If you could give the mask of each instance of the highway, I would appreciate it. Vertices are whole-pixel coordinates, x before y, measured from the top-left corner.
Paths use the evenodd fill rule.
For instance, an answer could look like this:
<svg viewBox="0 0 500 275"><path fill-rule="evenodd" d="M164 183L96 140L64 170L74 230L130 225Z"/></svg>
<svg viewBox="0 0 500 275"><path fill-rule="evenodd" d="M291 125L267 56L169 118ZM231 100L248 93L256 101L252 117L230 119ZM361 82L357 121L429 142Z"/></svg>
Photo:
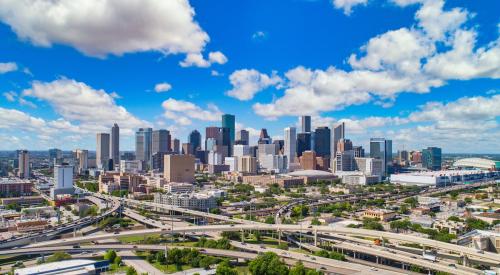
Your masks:
<svg viewBox="0 0 500 275"><path fill-rule="evenodd" d="M253 224L233 224L231 225L220 225L190 226L178 227L173 230L169 228L163 229L149 229L119 232L115 233L80 237L57 240L48 241L29 245L28 247L53 246L56 245L82 243L98 240L113 238L121 236L133 236L157 233L161 234L199 232L219 232L230 231L251 230L287 232L310 232L314 234L321 233L332 233L379 238L385 238L390 240L394 240L418 243L422 245L448 251L452 251L461 255L487 260L495 262L500 262L500 255L488 252L478 252L474 249L470 248L414 236L388 232L351 228L334 228L327 226L312 226L306 227L298 225Z"/></svg>

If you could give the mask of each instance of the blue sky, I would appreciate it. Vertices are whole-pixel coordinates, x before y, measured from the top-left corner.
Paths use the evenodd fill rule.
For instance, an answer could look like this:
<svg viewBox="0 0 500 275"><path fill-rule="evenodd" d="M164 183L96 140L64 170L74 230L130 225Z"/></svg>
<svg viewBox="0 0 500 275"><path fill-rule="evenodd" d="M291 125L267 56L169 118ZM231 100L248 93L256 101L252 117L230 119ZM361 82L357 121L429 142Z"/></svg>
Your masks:
<svg viewBox="0 0 500 275"><path fill-rule="evenodd" d="M106 0L0 0L0 121L0 150L60 148L64 149L95 148L95 133L105 131L116 121L122 128L122 150L133 149L133 130L142 126L170 129L174 136L184 141L191 130L220 124L220 113L236 114L238 128L247 128L255 136L262 127L278 138L283 135L283 128L297 124L297 115L311 114L315 126L332 126L341 121L346 122L348 135L355 143L366 146L370 137L383 136L393 139L395 148L418 149L429 146L441 146L445 152L500 152L500 61L499 18L500 2L488 0L469 1L435 0L280 0L217 1Z"/></svg>

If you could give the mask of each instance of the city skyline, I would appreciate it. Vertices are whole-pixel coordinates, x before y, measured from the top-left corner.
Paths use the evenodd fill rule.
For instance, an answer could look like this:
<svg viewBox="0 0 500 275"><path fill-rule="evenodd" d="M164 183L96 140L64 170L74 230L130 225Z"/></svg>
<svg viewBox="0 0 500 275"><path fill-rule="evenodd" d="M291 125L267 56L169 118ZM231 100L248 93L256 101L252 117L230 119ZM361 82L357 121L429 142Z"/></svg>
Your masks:
<svg viewBox="0 0 500 275"><path fill-rule="evenodd" d="M35 9L39 13L30 15L29 3L3 4L0 8L0 36L7 42L0 45L3 56L0 60L0 150L59 148L65 150L85 149L93 151L96 147L96 133L109 133L115 122L120 126L120 151L135 150L135 132L140 128L166 129L183 144L194 129L205 139L205 126L221 126L221 114L233 114L236 122L231 137L243 128L249 131L251 143L255 143L262 128L266 128L272 138L284 139L284 128L294 127L300 132L300 115L312 115L312 130L325 125L332 130L340 122L344 122L348 138L355 144L369 149L370 138L381 137L393 140L393 151L439 147L446 153L500 153L500 89L500 54L498 9L500 4L489 1L326 1L243 1L237 12L230 8L235 4L225 0L216 4L199 1L179 1L180 5L166 6L161 1L149 0L148 4L158 8L128 7L126 3L110 3L99 8L130 8L138 12L129 16L157 18L162 14L184 14L184 19L175 18L126 28L158 31L162 37L152 37L143 32L125 32L115 22L116 18L100 18L95 21L101 35L110 39L96 40L88 37L89 22L70 24L63 20L59 30L74 33L78 38L52 32L54 20L45 15L52 9L63 8L71 15L76 12L62 0ZM170 36L180 37L183 42L173 41ZM171 29L175 23L184 28ZM137 38L144 44L133 44ZM45 23L35 27L36 21ZM273 16L279 10L280 18Z"/></svg>

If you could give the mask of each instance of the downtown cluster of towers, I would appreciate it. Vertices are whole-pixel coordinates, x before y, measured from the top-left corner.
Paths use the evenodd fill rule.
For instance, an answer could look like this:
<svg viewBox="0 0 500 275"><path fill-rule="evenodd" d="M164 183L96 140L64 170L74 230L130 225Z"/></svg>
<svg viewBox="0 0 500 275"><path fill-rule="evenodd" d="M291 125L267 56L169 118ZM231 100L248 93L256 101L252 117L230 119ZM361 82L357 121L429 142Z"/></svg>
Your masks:
<svg viewBox="0 0 500 275"><path fill-rule="evenodd" d="M273 144L278 155L286 156L286 168L294 163L299 163L304 152L313 152L315 157L323 159L325 170L338 164L333 162L338 158L342 159L344 154L348 153L355 157L364 157L364 149L360 146L354 146L350 140L345 138L345 123L340 123L331 129L325 126L312 129L311 116L300 116L300 128L288 127L284 129L284 139L272 139L265 128L262 129L256 145L250 146L250 132L244 129L236 131L235 115L225 114L221 118L221 125L206 127L204 143L200 131L194 130L188 135L187 142L181 144L179 139L172 137L170 131L164 129L154 130L150 128L141 128L136 131L135 138L135 153L124 153L121 157L119 152L120 134L119 126L115 124L111 129L111 133L98 133L96 143L96 167L105 170L114 170L115 166L120 164L120 160L133 160L142 162L142 170L156 169L161 167L165 154L189 154L195 156L202 163L206 164L210 152L216 152L221 155L222 160L233 155L235 145L247 146L246 150L251 156L258 157L262 150L266 150L263 144ZM385 168L392 160L392 141L381 138L372 138L370 142L370 156L381 159Z"/></svg>

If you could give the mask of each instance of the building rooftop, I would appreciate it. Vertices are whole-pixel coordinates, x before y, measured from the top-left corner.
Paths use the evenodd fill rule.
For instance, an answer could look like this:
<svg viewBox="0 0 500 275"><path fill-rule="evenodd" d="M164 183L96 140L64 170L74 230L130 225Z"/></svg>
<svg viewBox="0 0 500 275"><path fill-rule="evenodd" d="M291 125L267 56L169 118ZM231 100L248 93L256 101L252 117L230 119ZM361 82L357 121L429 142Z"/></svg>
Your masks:
<svg viewBox="0 0 500 275"><path fill-rule="evenodd" d="M69 260L57 262L43 264L31 267L24 268L20 269L16 269L16 274L22 275L41 274L87 274L81 272L87 269L93 270L94 268L95 261L91 260L79 259Z"/></svg>
<svg viewBox="0 0 500 275"><path fill-rule="evenodd" d="M500 169L500 161L495 161L487 159L481 158L465 158L457 161L452 165L455 167L472 167L482 169Z"/></svg>
<svg viewBox="0 0 500 275"><path fill-rule="evenodd" d="M320 176L335 176L335 175L329 172L320 170L299 170L292 172L287 174L287 175L292 176L303 176L307 177Z"/></svg>

